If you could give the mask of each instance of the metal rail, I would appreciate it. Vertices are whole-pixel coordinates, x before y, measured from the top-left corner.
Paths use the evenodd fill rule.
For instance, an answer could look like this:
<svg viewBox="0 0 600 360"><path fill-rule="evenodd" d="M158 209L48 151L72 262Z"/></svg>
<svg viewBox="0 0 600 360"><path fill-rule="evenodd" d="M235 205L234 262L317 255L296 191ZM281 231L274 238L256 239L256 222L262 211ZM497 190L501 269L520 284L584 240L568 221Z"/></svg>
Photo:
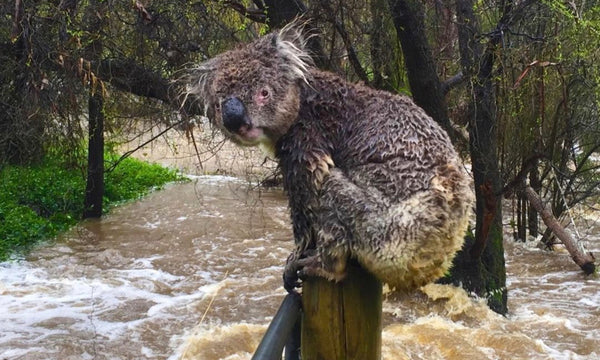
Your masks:
<svg viewBox="0 0 600 360"><path fill-rule="evenodd" d="M285 346L285 360L300 360L300 327L301 297L297 294L288 294L284 299L251 360L280 360Z"/></svg>

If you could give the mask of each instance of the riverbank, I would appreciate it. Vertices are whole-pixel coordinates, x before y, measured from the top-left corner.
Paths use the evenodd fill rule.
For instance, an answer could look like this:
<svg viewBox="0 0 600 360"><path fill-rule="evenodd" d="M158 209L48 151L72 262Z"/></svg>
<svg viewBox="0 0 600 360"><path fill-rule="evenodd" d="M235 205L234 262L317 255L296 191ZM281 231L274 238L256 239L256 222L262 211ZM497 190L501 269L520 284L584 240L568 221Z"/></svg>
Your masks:
<svg viewBox="0 0 600 360"><path fill-rule="evenodd" d="M39 164L29 166L6 166L0 172L0 262L25 251L38 242L51 238L75 225L82 217L85 191L84 165L68 163L63 157L54 154L46 156ZM174 170L165 168L156 164L152 164L131 158L126 158L112 171L105 174L105 184L104 207L105 211L115 204L139 198L154 189L161 188L166 183L184 179ZM107 168L119 158L116 154L106 154Z"/></svg>
<svg viewBox="0 0 600 360"><path fill-rule="evenodd" d="M104 210L128 200L138 199L153 189L161 188L166 183L184 179L180 174L193 175L219 174L236 176L250 183L257 183L276 174L276 164L256 148L241 148L227 141L206 123L202 123L190 130L175 129L167 130L167 125L141 121L116 147L117 152L106 155L106 170L123 154L131 155L105 176ZM28 251L32 245L51 238L75 225L82 217L85 187L85 158L74 161L59 153L52 153L35 166L8 166L0 170L0 262Z"/></svg>

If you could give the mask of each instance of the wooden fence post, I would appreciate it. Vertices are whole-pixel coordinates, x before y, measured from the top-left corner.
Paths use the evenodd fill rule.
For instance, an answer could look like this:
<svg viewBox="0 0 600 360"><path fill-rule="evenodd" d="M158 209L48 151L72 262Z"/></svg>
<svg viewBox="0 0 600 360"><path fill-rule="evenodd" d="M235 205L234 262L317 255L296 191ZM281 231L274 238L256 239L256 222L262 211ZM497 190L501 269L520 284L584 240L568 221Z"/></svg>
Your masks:
<svg viewBox="0 0 600 360"><path fill-rule="evenodd" d="M338 284L321 278L311 278L306 280L303 285L303 307L301 353L303 360L377 360L381 359L382 305L382 285L380 281L357 265L349 265L347 278Z"/></svg>

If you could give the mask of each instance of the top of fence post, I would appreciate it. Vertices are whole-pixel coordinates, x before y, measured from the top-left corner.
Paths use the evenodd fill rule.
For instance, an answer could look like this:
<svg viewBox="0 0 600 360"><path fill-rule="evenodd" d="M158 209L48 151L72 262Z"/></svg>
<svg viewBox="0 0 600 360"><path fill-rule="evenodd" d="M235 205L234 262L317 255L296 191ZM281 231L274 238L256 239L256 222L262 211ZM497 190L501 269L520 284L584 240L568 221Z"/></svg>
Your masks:
<svg viewBox="0 0 600 360"><path fill-rule="evenodd" d="M322 278L310 278L303 282L303 293L302 300L303 306L301 351L303 360L381 360L382 304L382 285L380 281L357 265L353 264L348 266L348 273L346 279L338 284Z"/></svg>

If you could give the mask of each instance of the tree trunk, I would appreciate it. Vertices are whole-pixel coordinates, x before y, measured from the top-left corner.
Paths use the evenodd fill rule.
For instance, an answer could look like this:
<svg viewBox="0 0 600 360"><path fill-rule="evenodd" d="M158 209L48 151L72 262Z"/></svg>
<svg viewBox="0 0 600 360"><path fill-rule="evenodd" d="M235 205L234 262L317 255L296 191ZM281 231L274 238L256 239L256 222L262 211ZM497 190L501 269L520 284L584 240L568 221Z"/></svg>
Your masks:
<svg viewBox="0 0 600 360"><path fill-rule="evenodd" d="M529 235L536 239L539 234L538 221L538 214L536 210L533 206L528 206L528 219ZM536 159L534 167L531 170L529 176L531 186L536 193L540 191L542 187L539 176L539 170L537 165L538 161Z"/></svg>
<svg viewBox="0 0 600 360"><path fill-rule="evenodd" d="M525 213L525 203L523 194L517 191L517 232L516 237L518 241L525 241L526 235L526 229L524 213Z"/></svg>
<svg viewBox="0 0 600 360"><path fill-rule="evenodd" d="M86 190L84 204L83 218L99 218L102 214L102 203L104 192L104 106L103 91L100 80L96 77L96 71L88 70L89 88L88 107L88 161ZM100 31L103 26L104 19L102 15L105 11L105 4L100 3L100 0L96 0L91 2L87 10L88 21L91 33L96 33ZM96 39L91 41L90 45L86 50L89 59L98 60L101 56L103 45L100 40Z"/></svg>
<svg viewBox="0 0 600 360"><path fill-rule="evenodd" d="M308 10L304 3L298 0L285 0L281 1L269 0L265 0L264 3L267 16L267 24L273 28L280 28L297 18L306 14ZM331 69L331 65L325 55L319 36L310 36L307 45L311 53L313 60L318 67L327 70ZM313 35L318 33L310 23L308 23L306 29L308 33Z"/></svg>
<svg viewBox="0 0 600 360"><path fill-rule="evenodd" d="M531 186L526 186L524 191L530 203L541 216L544 222L561 241L565 246L575 263L588 275L595 272L595 259L591 253L585 254L582 249L578 246L577 241L561 226L559 221L554 216L549 208L544 205L541 199Z"/></svg>
<svg viewBox="0 0 600 360"><path fill-rule="evenodd" d="M475 21L472 1L456 1L459 14L459 32L463 72L470 80L471 87L469 93L474 95L469 105L471 158L473 166L477 204L476 229L475 236L467 236L465 245L456 258L449 277L445 278L441 282L460 284L466 289L487 298L489 306L497 312L505 313L507 297L505 283L506 277L502 239L501 200L495 195L501 191L500 176L496 155L495 105L491 80L492 53L483 54L475 39L475 35L481 33L476 28L476 23L468 23L469 20ZM424 29L424 15L422 2L416 0L389 0L392 16L402 47L414 101L447 130L452 137L453 132L449 122L441 84L438 77ZM470 7L470 13L466 13L464 7ZM481 67L476 71L472 71L476 67Z"/></svg>
<svg viewBox="0 0 600 360"><path fill-rule="evenodd" d="M445 129L454 141L456 137L447 114L447 109L441 84L425 32L424 13L423 5L421 0L388 0L392 17L402 48L409 82L413 99L430 116Z"/></svg>
<svg viewBox="0 0 600 360"><path fill-rule="evenodd" d="M504 258L501 201L501 175L498 167L497 152L497 133L494 88L492 80L492 74L495 46L499 40L491 39L485 53L475 36L481 32L473 10L474 4L472 0L456 0L456 7L462 71L469 78L468 92L471 96L468 109L470 150L476 196L476 224L475 235L468 237L465 246L455 259L455 264L450 277L444 280L459 284L481 296L487 298L489 307L500 313L506 313L507 307L506 272Z"/></svg>
<svg viewBox="0 0 600 360"><path fill-rule="evenodd" d="M83 218L99 218L102 214L102 203L104 192L104 129L103 98L101 92L97 92L93 95L91 89L88 101L88 109L89 117L88 132L89 136L88 143L88 157L87 178Z"/></svg>

